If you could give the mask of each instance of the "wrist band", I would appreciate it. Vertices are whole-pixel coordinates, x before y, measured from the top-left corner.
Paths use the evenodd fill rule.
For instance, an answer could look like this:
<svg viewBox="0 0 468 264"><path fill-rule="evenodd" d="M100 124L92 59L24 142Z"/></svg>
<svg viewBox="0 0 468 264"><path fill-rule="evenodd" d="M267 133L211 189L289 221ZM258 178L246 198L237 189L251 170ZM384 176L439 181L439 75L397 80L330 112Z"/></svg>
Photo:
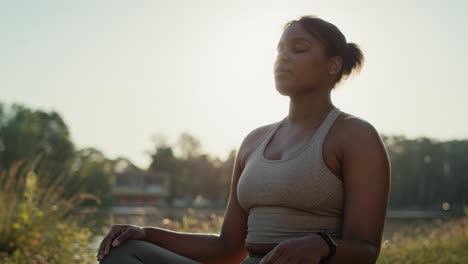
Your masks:
<svg viewBox="0 0 468 264"><path fill-rule="evenodd" d="M330 250L328 256L321 260L321 262L324 262L331 258L334 254L335 254L337 245L335 241L333 239L326 231L327 230L323 230L317 233L325 240L325 241L328 245Z"/></svg>

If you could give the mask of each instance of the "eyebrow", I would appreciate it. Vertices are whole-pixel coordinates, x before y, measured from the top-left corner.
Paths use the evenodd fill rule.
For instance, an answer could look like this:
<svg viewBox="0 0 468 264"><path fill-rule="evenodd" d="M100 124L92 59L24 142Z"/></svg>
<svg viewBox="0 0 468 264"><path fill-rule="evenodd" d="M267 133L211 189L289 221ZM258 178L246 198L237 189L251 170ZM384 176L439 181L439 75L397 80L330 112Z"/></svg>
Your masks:
<svg viewBox="0 0 468 264"><path fill-rule="evenodd" d="M294 37L289 40L290 41L304 41L308 43L308 44L312 44L309 40L303 37ZM278 49L278 47L280 43L281 42L278 42L277 47Z"/></svg>

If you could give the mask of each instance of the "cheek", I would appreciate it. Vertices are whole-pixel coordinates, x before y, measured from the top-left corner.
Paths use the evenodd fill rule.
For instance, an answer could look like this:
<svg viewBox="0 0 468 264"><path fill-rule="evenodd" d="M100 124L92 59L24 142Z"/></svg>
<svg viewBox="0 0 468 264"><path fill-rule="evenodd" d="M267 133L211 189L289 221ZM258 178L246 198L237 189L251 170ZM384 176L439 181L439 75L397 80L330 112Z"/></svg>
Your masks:
<svg viewBox="0 0 468 264"><path fill-rule="evenodd" d="M324 74L323 65L319 64L315 62L309 62L311 63L304 64L304 66L302 69L298 78L300 82L307 85L314 84L318 83L322 79L324 78Z"/></svg>
<svg viewBox="0 0 468 264"><path fill-rule="evenodd" d="M298 61L297 65L299 68L300 75L300 79L304 82L308 84L320 82L320 80L326 77L326 65L322 59L315 57L311 56Z"/></svg>

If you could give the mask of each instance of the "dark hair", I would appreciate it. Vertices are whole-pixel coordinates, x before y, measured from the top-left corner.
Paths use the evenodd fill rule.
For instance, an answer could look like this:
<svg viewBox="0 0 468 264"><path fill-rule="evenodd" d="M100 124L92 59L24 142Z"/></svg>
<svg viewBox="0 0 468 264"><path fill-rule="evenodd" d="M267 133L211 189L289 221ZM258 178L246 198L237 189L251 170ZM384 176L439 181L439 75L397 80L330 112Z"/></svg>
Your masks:
<svg viewBox="0 0 468 264"><path fill-rule="evenodd" d="M337 56L342 56L343 65L341 71L335 84L339 82L343 78L345 79L355 72L361 70L364 63L364 57L362 52L358 45L354 43L347 43L345 36L342 33L336 26L328 22L313 15L299 17L301 19L288 21L284 26L283 30L285 30L294 23L300 23L306 31L322 42L325 47L326 51L328 57Z"/></svg>

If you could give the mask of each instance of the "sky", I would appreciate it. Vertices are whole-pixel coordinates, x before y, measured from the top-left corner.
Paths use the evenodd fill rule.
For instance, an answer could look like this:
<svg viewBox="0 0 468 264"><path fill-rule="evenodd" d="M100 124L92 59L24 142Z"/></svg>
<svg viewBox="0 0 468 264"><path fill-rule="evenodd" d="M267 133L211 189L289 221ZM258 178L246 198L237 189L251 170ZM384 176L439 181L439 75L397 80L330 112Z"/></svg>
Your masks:
<svg viewBox="0 0 468 264"><path fill-rule="evenodd" d="M468 37L468 5L466 1L334 1L254 1L250 0L228 1L215 0L203 1L121 1L117 0L43 1L0 0L0 103L20 103L37 110L58 112L69 127L72 140L78 148L95 147L110 158L125 157L145 169L151 160L146 152L154 148L154 135L164 135L170 145L174 144L182 132L189 132L201 141L202 151L224 159L231 149L238 148L244 137L255 128L280 120L288 114L289 98L279 94L274 87L273 65L283 24L302 15L315 15L336 25L349 41L359 45L365 55L365 64L361 72L345 81L332 92L332 102L341 110L367 120L383 135L403 135L412 138L425 136L439 140L468 139L468 124L466 120L468 92L468 78L466 72Z"/></svg>

